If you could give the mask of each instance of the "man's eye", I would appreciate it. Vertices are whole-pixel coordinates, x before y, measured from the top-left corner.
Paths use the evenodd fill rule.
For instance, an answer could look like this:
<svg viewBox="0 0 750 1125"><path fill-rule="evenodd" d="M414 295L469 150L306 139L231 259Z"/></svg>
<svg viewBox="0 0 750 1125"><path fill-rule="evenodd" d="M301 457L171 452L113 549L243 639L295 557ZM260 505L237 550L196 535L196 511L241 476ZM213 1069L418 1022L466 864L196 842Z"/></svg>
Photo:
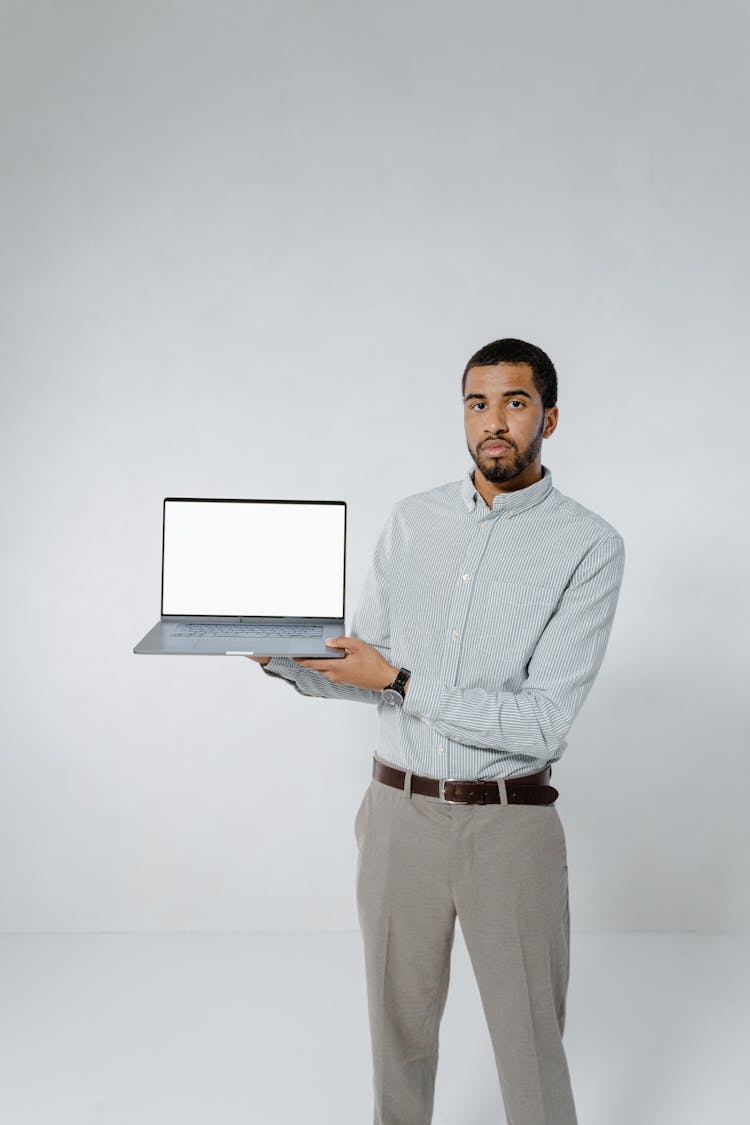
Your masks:
<svg viewBox="0 0 750 1125"><path fill-rule="evenodd" d="M473 410L477 407L484 407L486 404L482 402L476 402L471 406L471 410ZM511 403L515 403L523 406L524 404L522 400L510 400Z"/></svg>

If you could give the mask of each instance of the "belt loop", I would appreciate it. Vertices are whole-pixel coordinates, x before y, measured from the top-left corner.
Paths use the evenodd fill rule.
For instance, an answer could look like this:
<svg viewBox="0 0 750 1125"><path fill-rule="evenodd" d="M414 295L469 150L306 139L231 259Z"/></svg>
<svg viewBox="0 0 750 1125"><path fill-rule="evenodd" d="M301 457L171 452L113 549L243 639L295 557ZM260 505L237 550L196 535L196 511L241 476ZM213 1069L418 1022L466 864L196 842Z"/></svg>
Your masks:
<svg viewBox="0 0 750 1125"><path fill-rule="evenodd" d="M506 805L509 803L505 781L505 779L501 777L496 779L497 781L501 805Z"/></svg>
<svg viewBox="0 0 750 1125"><path fill-rule="evenodd" d="M404 785L404 792L407 798L411 799L411 785L412 775L413 771L407 770Z"/></svg>

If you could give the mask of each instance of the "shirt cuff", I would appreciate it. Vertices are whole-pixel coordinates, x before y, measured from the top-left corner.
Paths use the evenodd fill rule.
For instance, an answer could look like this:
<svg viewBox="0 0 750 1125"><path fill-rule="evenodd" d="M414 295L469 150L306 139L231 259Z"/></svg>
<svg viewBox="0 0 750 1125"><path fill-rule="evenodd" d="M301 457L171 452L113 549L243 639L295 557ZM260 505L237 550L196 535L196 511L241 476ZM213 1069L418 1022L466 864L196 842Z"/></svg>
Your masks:
<svg viewBox="0 0 750 1125"><path fill-rule="evenodd" d="M269 660L267 664L261 665L263 671L270 675L287 679L291 678L291 675L295 669L299 667L289 657L281 656L274 656Z"/></svg>
<svg viewBox="0 0 750 1125"><path fill-rule="evenodd" d="M412 673L408 681L403 707L404 711L428 723L433 723L439 718L442 689L441 684L436 680L419 673Z"/></svg>

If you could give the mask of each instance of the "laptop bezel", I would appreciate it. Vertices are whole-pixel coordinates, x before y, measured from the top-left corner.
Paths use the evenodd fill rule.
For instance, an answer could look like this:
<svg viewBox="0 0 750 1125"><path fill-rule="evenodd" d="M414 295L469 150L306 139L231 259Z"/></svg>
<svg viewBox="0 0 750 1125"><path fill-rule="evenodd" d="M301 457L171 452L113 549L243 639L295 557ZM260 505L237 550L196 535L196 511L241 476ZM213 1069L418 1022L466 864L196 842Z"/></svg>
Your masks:
<svg viewBox="0 0 750 1125"><path fill-rule="evenodd" d="M346 557L347 535L347 502L343 500L328 500L277 498L255 498L179 497L171 496L163 498L162 515L162 550L161 573L160 614L162 622L181 622L198 621L208 623L226 623L239 624L246 623L275 625L282 621L326 624L345 620L346 594ZM311 616L252 616L181 614L163 614L164 592L164 570L166 527L166 503L175 502L236 503L311 504L319 506L344 506L342 615L329 617Z"/></svg>

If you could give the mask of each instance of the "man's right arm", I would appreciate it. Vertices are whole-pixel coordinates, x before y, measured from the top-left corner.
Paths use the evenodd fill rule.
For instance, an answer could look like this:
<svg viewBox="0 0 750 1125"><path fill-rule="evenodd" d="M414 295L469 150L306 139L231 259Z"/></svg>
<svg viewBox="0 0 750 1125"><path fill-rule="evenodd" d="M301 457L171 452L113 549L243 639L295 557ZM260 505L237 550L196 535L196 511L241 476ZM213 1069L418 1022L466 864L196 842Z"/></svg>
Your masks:
<svg viewBox="0 0 750 1125"><path fill-rule="evenodd" d="M389 660L391 651L388 563L390 553L391 513L377 541L372 561L358 606L352 618L352 626L348 635L364 640ZM331 682L323 673L304 667L286 656L260 657L247 657L262 665L264 674L287 681L301 694L312 697L333 698L376 704L381 701L381 693L347 684Z"/></svg>

